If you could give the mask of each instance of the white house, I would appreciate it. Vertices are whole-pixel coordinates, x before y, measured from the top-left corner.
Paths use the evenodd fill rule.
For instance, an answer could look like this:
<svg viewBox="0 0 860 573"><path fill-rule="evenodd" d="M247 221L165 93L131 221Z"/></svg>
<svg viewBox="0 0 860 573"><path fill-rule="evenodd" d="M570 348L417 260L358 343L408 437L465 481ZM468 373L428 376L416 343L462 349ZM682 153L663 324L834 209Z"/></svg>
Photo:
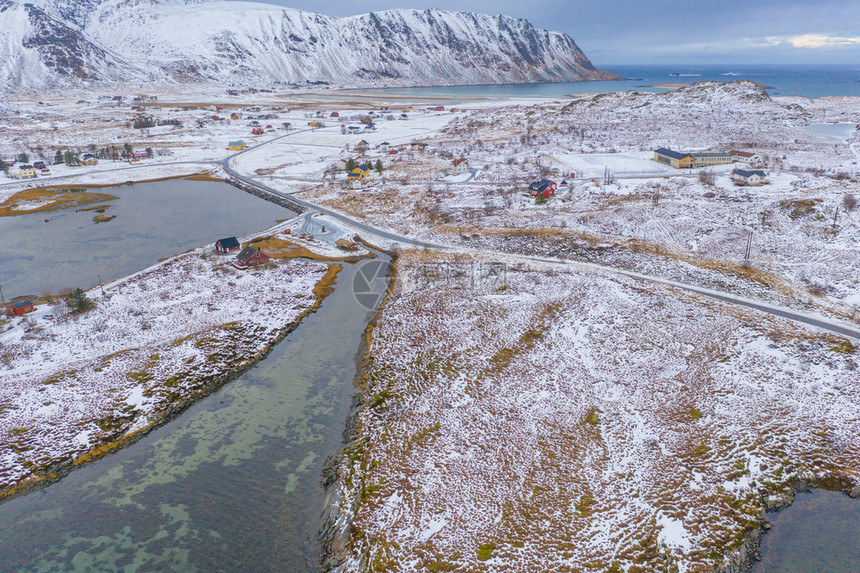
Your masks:
<svg viewBox="0 0 860 573"><path fill-rule="evenodd" d="M452 161L452 167L447 169L447 175L456 175L463 174L469 172L469 168L470 168L468 160L465 158L460 158Z"/></svg>
<svg viewBox="0 0 860 573"><path fill-rule="evenodd" d="M762 159L758 154L754 153L735 150L730 150L730 155L734 157L734 161L741 162L749 164L756 164L760 163Z"/></svg>
<svg viewBox="0 0 860 573"><path fill-rule="evenodd" d="M760 185L766 183L768 183L766 173L761 170L751 170L735 169L732 173L732 179L736 184L743 185Z"/></svg>

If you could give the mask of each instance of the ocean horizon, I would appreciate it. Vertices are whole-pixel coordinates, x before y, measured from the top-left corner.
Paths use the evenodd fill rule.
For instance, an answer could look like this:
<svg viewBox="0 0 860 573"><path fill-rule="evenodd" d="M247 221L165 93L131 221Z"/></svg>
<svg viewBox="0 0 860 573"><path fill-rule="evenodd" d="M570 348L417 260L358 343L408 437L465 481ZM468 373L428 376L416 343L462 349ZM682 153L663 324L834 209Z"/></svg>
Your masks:
<svg viewBox="0 0 860 573"><path fill-rule="evenodd" d="M720 81L750 80L765 86L771 96L800 96L812 98L831 96L860 96L860 65L764 64L752 65L730 64L678 64L674 65L602 65L600 69L624 76L626 80L522 84L506 84L401 88L379 88L394 94L455 97L558 97L580 93L599 93L634 90L661 93L672 89L653 86L672 84L690 84L702 81Z"/></svg>

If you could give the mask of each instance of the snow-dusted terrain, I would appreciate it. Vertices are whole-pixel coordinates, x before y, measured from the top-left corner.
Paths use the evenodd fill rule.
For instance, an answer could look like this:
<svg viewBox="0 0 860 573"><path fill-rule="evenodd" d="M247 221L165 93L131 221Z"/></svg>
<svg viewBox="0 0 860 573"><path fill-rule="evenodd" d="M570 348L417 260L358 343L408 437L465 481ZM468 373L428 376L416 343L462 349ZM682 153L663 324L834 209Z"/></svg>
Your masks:
<svg viewBox="0 0 860 573"><path fill-rule="evenodd" d="M362 383L364 406L356 418L355 440L346 447L340 473L341 527L350 522L348 549L335 556L336 571L701 571L745 561L737 552L747 532L758 533L766 506L791 497L790 483L797 478L842 489L860 483L860 394L856 361L843 341L730 306L582 268L524 262L514 257L468 257L408 252L398 261L398 284L375 328Z"/></svg>
<svg viewBox="0 0 860 573"><path fill-rule="evenodd" d="M231 265L235 255L217 255L208 248L177 257L118 282L88 292L96 307L80 315L68 314L64 303L39 305L36 312L13 320L0 335L0 412L0 499L25 480L42 479L70 465L99 455L104 447L163 420L165 416L224 381L229 374L256 360L316 303L321 292L316 288L329 268L325 264L294 260L247 271L238 271Z"/></svg>
<svg viewBox="0 0 860 573"><path fill-rule="evenodd" d="M859 493L857 343L746 309L578 263L582 261L638 271L785 306L855 325L860 321L860 210L849 199L860 198L857 98L771 98L753 83L703 84L664 94L584 95L562 100L479 100L441 103L377 94L327 91L229 95L213 88L161 90L143 112L157 119L177 119L182 125L132 129L130 106L71 92L3 101L8 120L0 126L0 158L25 153L49 162L57 150L85 151L125 143L157 152L136 166L104 159L94 166L52 166L52 176L22 183L0 177L0 200L28 186L131 180L219 168L228 141L243 139L253 147L229 163L240 174L399 235L453 247L444 253L407 251L397 264L397 285L371 334L355 441L344 452L341 467L343 570L536 570L697 570L744 558L736 551L765 518L762 510L784 503L796 478ZM164 294L161 274L130 280L92 313L141 290L136 310L181 317L190 309L241 323L247 316L213 301L215 290L248 288L194 255L175 263L178 275L200 276L190 292ZM222 340L208 333L152 351L153 329L134 328L133 347L142 349L78 367L82 381L125 365L140 383L105 387L118 410L159 397L137 396L150 371L164 373L149 362L196 351L196 340ZM759 153L770 184L738 188L728 178L733 165L692 173L671 169L650 159L660 145L684 151L742 149ZM46 435L19 421L8 431L9 457L23 473L29 445ZM64 343L46 326L19 343L42 365ZM571 183L542 205L524 194L528 182L543 177ZM49 384L28 393L29 415L69 400L71 410L80 407L74 396L38 401L62 386ZM349 159L383 165L353 185L338 162ZM320 240L295 238L306 225L298 220L282 224L292 233L273 237L311 248ZM340 133L373 110L376 131ZM458 157L468 159L471 171L452 178L441 173ZM371 244L394 248L393 240L360 231ZM65 444L94 435L66 427ZM102 416L99 436L108 436L115 420ZM165 341L184 336L165 323ZM428 143L425 152L409 149L414 139ZM336 234L351 237L357 228L345 224ZM265 131L253 136L250 122L258 119ZM58 382L80 383L62 370ZM260 288L280 288L260 275ZM743 261L751 231L751 257Z"/></svg>
<svg viewBox="0 0 860 573"><path fill-rule="evenodd" d="M569 35L538 29L525 20L463 12L391 10L341 18L250 2L219 2L120 0L81 2L77 0L41 0L32 4L1 0L0 11L0 86L27 89L123 80L138 83L212 83L216 85L269 87L273 84L323 82L349 86L506 83L614 79L614 75L596 70Z"/></svg>
<svg viewBox="0 0 860 573"><path fill-rule="evenodd" d="M833 144L809 139L809 126L844 125L856 115L857 98L771 98L759 87L747 81L721 85L707 83L664 94L625 93L581 96L574 100L493 108L455 117L423 154L400 155L387 165L386 177L398 183L357 193L315 185L306 196L396 231L443 243L608 264L802 308L816 308L843 318L855 317L860 295L860 208L848 208L847 198L860 198L858 132L850 122L846 140ZM686 151L752 149L761 155L770 183L759 187L735 187L730 178L731 169L746 166L735 164L706 169L714 178L712 183L699 181L699 171L674 170L652 160L653 150L664 145ZM456 157L466 157L479 172L472 182L461 185L431 181ZM523 193L529 182L544 177L569 181L548 204L538 205ZM743 264L750 232L752 241L747 268Z"/></svg>

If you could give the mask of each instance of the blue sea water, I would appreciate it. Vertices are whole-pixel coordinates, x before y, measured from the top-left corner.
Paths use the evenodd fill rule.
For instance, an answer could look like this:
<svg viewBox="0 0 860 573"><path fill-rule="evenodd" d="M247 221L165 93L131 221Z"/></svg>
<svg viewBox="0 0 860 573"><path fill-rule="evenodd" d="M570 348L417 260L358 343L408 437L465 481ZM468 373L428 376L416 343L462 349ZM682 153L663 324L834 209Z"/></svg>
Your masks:
<svg viewBox="0 0 860 573"><path fill-rule="evenodd" d="M387 93L426 96L473 97L557 97L579 93L598 93L633 90L655 92L664 92L669 90L650 86L665 84L690 84L702 81L720 81L749 80L765 85L771 95L796 95L814 98L825 96L860 96L860 65L685 65L600 66L605 70L623 76L627 80L529 84L515 84L406 88L384 88Z"/></svg>

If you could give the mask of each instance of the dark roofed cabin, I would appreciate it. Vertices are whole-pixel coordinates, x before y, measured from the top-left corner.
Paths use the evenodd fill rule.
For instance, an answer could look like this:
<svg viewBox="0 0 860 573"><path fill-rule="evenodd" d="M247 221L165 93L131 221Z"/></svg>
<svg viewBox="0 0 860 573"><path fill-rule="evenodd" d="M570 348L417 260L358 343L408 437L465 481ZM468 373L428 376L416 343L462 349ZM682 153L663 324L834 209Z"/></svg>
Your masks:
<svg viewBox="0 0 860 573"><path fill-rule="evenodd" d="M32 302L28 300L24 300L16 303L13 303L7 306L7 310L9 314L16 315L22 315L35 310L35 307Z"/></svg>
<svg viewBox="0 0 860 573"><path fill-rule="evenodd" d="M558 185L553 181L544 179L533 182L528 186L528 191L533 197L543 196L548 198L554 196Z"/></svg>
<svg viewBox="0 0 860 573"><path fill-rule="evenodd" d="M271 259L257 247L253 247L249 246L242 249L238 255L236 261L232 264L240 269L245 269L255 267L266 263Z"/></svg>
<svg viewBox="0 0 860 573"><path fill-rule="evenodd" d="M239 242L236 237L229 237L218 240L215 244L216 251L223 253L239 250L242 248Z"/></svg>

